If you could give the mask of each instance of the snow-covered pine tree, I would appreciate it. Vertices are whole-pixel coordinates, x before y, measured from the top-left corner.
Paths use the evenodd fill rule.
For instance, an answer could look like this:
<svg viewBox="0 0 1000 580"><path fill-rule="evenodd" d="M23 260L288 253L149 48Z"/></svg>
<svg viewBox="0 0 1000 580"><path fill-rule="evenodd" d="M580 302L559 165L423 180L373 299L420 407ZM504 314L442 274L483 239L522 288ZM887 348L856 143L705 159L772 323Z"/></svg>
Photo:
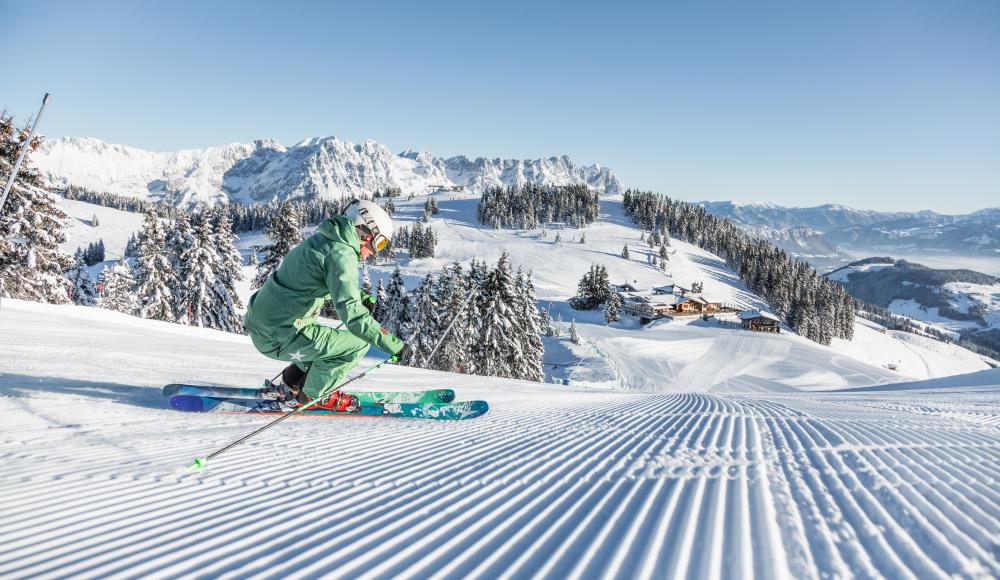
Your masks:
<svg viewBox="0 0 1000 580"><path fill-rule="evenodd" d="M661 261L665 262L669 260L669 255L666 244L661 244L659 250L659 256Z"/></svg>
<svg viewBox="0 0 1000 580"><path fill-rule="evenodd" d="M164 229L153 211L148 211L145 216L142 230L137 238L134 274L138 307L138 315L143 318L170 321L174 321L173 298L171 287L175 285L175 273L166 254Z"/></svg>
<svg viewBox="0 0 1000 580"><path fill-rule="evenodd" d="M521 346L521 357L513 360L513 376L519 379L537 381L544 380L542 365L544 346L540 337L542 330L541 316L538 312L534 286L531 273L526 274L519 268L515 280L515 300L513 308Z"/></svg>
<svg viewBox="0 0 1000 580"><path fill-rule="evenodd" d="M256 247L251 248L246 261L246 265L256 268L259 264L257 256L257 252Z"/></svg>
<svg viewBox="0 0 1000 580"><path fill-rule="evenodd" d="M442 332L451 324L451 330L445 338L431 363L430 368L452 372L468 372L469 366L467 362L472 340L470 310L474 308L469 297L469 282L463 272L460 264L457 262L449 267L445 267L438 278L437 289L437 301L441 313L438 322Z"/></svg>
<svg viewBox="0 0 1000 580"><path fill-rule="evenodd" d="M603 316L607 323L610 324L619 320L620 318L621 301L619 295L612 291L603 311Z"/></svg>
<svg viewBox="0 0 1000 580"><path fill-rule="evenodd" d="M221 206L214 211L215 223L212 240L217 258L213 288L214 308L219 326L218 328L229 332L243 333L242 317L239 312L243 307L235 285L243 279L242 266L242 259L233 242L239 237L232 233L232 224L227 208Z"/></svg>
<svg viewBox="0 0 1000 580"><path fill-rule="evenodd" d="M630 258L629 250L628 249L628 245L626 244L623 248L621 253L621 257L627 260Z"/></svg>
<svg viewBox="0 0 1000 580"><path fill-rule="evenodd" d="M405 287L400 269L397 267L391 275L386 294L383 307L379 321L388 331L399 336L401 330L405 328L409 318L409 297Z"/></svg>
<svg viewBox="0 0 1000 580"><path fill-rule="evenodd" d="M97 301L97 290L89 274L88 268L83 258L83 252L78 250L74 258L74 263L66 273L66 276L69 281L71 290L70 297L73 303L85 306L93 306Z"/></svg>
<svg viewBox="0 0 1000 580"><path fill-rule="evenodd" d="M179 212L172 226L167 233L165 243L165 254L169 262L171 270L174 274L170 282L170 291L174 306L174 321L178 316L176 305L178 300L186 291L183 285L180 275L183 265L183 256L194 241L194 233L187 213Z"/></svg>
<svg viewBox="0 0 1000 580"><path fill-rule="evenodd" d="M515 288L509 258L504 252L493 270L486 276L479 298L477 338L472 347L472 358L475 364L476 374L509 378L513 377L514 361L523 356L522 349L515 326L515 313L512 307L515 303Z"/></svg>
<svg viewBox="0 0 1000 580"><path fill-rule="evenodd" d="M579 242L580 244L584 244L585 242L585 233L581 233L581 236Z"/></svg>
<svg viewBox="0 0 1000 580"><path fill-rule="evenodd" d="M437 281L432 273L428 273L423 280L411 293L409 304L409 320L405 323L401 333L412 349L413 353L409 360L404 362L412 366L429 367L429 357L443 330L440 325L439 316L440 306L437 301Z"/></svg>
<svg viewBox="0 0 1000 580"><path fill-rule="evenodd" d="M408 234L408 246L407 248L411 259L414 259L423 257L424 247L425 242L424 237L424 230L421 222L414 222Z"/></svg>
<svg viewBox="0 0 1000 580"><path fill-rule="evenodd" d="M103 295L100 303L101 307L129 314L134 314L137 304L134 292L134 282L131 269L126 259L122 259L110 268L106 267L103 273Z"/></svg>
<svg viewBox="0 0 1000 580"><path fill-rule="evenodd" d="M362 267L361 288L360 286L361 291L368 295L372 295L372 285L370 277L368 265L363 263Z"/></svg>
<svg viewBox="0 0 1000 580"><path fill-rule="evenodd" d="M31 166L30 154L42 144L42 138L36 136L32 141L7 198L0 210L0 295L39 302L64 303L68 301L69 282L63 273L73 264L71 256L61 251L59 245L67 240L63 228L68 217L56 204L54 197L44 189L38 172ZM16 130L12 115L0 114L0 183L5 185L29 132L27 128Z"/></svg>
<svg viewBox="0 0 1000 580"><path fill-rule="evenodd" d="M258 266L258 270L252 285L254 289L260 288L274 270L276 270L281 260L290 250L302 241L302 236L299 226L300 218L294 205L288 202L281 202L274 209L269 223L265 231L272 244L259 248L266 255Z"/></svg>
<svg viewBox="0 0 1000 580"><path fill-rule="evenodd" d="M203 216L195 228L192 240L181 257L181 268L178 275L181 292L175 296L175 313L180 323L195 326L215 328L223 328L217 311L213 287L215 283L219 259L215 251L210 220Z"/></svg>
<svg viewBox="0 0 1000 580"><path fill-rule="evenodd" d="M406 226L401 226L395 233L392 239L393 244L401 248L409 249L410 239L410 229Z"/></svg>
<svg viewBox="0 0 1000 580"><path fill-rule="evenodd" d="M388 300L388 296L385 287L381 278L379 280L374 296L376 300L375 308L373 312L373 317L381 324L386 318L386 307Z"/></svg>
<svg viewBox="0 0 1000 580"><path fill-rule="evenodd" d="M580 336L574 319L571 323L569 330L569 337L572 344L580 345L582 341Z"/></svg>
<svg viewBox="0 0 1000 580"><path fill-rule="evenodd" d="M541 329L546 337L552 337L558 335L554 327L551 315L549 309L547 308L541 312L540 321Z"/></svg>

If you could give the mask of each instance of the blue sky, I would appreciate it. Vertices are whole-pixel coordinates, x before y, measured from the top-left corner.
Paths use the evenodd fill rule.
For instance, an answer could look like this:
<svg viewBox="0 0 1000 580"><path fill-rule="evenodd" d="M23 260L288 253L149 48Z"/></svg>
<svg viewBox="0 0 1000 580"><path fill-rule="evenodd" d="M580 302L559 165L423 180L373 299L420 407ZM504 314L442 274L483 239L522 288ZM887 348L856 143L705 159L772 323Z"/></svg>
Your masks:
<svg viewBox="0 0 1000 580"><path fill-rule="evenodd" d="M194 148L272 136L288 146L310 136L334 136L357 142L371 137L395 150L425 149L435 154L527 158L566 154L579 163L611 166L627 186L655 190L685 200L772 201L793 207L832 203L882 210L932 209L955 214L1000 204L1000 1L940 1L567 3L540 6L535 3L239 2L33 2L1 0L0 105L24 120L35 113L45 91L54 94L40 131L50 136L89 136L151 150Z"/></svg>

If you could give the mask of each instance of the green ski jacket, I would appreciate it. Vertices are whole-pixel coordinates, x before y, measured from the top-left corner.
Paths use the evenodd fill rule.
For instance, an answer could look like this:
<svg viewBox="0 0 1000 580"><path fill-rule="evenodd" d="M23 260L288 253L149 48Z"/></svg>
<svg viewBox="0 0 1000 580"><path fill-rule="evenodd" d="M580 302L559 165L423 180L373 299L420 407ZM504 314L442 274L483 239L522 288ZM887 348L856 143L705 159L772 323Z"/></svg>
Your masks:
<svg viewBox="0 0 1000 580"><path fill-rule="evenodd" d="M403 342L380 326L361 301L357 272L360 261L359 240L355 227L349 217L337 216L324 221L315 233L290 251L261 288L251 296L245 320L246 327L257 349L264 353L274 352L290 342L303 327L314 323L325 300L331 298L336 312L351 333L388 354L397 354L403 347Z"/></svg>

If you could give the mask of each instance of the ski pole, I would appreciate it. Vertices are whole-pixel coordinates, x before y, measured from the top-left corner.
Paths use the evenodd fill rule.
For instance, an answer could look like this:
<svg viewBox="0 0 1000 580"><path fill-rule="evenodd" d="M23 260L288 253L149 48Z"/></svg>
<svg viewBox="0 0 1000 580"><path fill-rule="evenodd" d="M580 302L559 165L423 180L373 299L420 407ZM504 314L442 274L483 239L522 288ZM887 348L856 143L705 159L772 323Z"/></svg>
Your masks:
<svg viewBox="0 0 1000 580"><path fill-rule="evenodd" d="M322 400L326 394L324 390L319 396L298 407L287 412L280 417L218 450L203 458L201 457L195 458L188 467L189 470L200 470L204 468L208 461L220 455L231 448L235 447L297 413L306 410ZM365 370L365 371L338 386L338 389L374 371L390 361L392 357L390 357Z"/></svg>

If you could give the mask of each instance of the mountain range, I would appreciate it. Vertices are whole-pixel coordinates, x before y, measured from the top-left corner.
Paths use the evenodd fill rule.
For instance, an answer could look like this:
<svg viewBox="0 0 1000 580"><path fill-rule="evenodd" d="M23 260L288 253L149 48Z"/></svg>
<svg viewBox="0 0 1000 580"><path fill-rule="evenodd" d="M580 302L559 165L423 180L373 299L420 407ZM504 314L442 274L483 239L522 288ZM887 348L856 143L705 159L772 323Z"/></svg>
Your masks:
<svg viewBox="0 0 1000 580"><path fill-rule="evenodd" d="M729 201L697 202L712 214L730 219L756 235L763 237L819 268L838 267L860 255L869 256L880 254L913 254L923 252L951 252L961 255L1000 258L1000 208L989 208L963 215L947 215L927 210L915 212L885 212L855 209L841 205L831 204L803 208L785 207L770 203L741 204Z"/></svg>
<svg viewBox="0 0 1000 580"><path fill-rule="evenodd" d="M315 198L338 199L397 188L405 195L440 190L462 190L476 194L489 187L534 183L544 185L586 185L604 193L619 193L624 189L612 170L598 165L578 166L566 156L527 160L459 156L441 159L425 151L393 153L389 148L370 139L358 145L332 137L307 139L289 148L271 139L171 152L152 152L123 145L111 144L92 138L66 137L47 140L31 159L51 187L77 186L96 191L143 197L182 206L225 201L249 203L292 198Z"/></svg>

